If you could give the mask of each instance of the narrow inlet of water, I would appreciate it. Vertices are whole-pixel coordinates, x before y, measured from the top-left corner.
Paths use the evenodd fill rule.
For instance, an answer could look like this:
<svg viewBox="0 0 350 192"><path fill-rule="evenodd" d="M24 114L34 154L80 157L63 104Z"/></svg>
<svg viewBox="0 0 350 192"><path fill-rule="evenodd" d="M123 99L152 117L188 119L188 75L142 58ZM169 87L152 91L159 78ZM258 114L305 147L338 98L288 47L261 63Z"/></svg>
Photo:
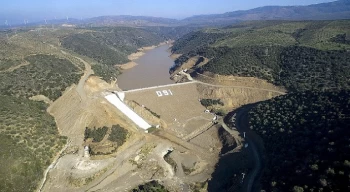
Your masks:
<svg viewBox="0 0 350 192"><path fill-rule="evenodd" d="M146 51L145 54L135 61L138 65L130 69L124 70L123 72L117 79L118 86L123 90L128 90L148 87L162 85L172 84L175 82L170 79L169 71L170 67L172 67L174 63L173 59L169 57L171 55L168 51L170 45L163 45L151 50Z"/></svg>

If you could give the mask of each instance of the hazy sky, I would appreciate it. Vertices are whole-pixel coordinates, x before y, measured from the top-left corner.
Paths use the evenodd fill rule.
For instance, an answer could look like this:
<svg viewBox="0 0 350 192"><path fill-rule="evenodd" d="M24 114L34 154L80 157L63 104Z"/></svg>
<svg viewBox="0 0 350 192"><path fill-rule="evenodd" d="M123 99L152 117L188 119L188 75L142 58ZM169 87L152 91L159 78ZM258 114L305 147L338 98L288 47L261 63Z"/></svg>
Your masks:
<svg viewBox="0 0 350 192"><path fill-rule="evenodd" d="M221 13L238 10L244 10L269 5L305 5L333 1L335 0L0 0L0 25L7 20L12 23L21 22L25 19L29 20L29 22L47 19L64 18L67 16L75 18L85 18L104 15L138 15L164 17L180 19L194 15L202 14Z"/></svg>

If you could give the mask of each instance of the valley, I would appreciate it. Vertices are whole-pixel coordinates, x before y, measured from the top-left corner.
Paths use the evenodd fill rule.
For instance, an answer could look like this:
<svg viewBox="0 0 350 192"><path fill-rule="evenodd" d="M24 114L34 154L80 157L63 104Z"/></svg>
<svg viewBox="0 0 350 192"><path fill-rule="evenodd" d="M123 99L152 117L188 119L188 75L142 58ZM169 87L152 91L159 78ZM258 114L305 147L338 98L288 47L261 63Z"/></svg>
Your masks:
<svg viewBox="0 0 350 192"><path fill-rule="evenodd" d="M55 24L44 24L9 27L0 31L0 191L73 191L116 191L205 192L226 191L230 192L275 191L349 191L350 157L349 143L350 105L350 21L346 20L348 1L341 1L305 6L263 7L245 11L228 12L224 14L200 15L179 20L142 16L104 16L77 21L68 18ZM329 19L323 20L321 13L327 13ZM333 11L326 11L324 7L332 7Z"/></svg>
<svg viewBox="0 0 350 192"><path fill-rule="evenodd" d="M173 60L169 57L170 53L168 52L169 46L167 45L163 45L147 51L137 59L132 61L137 65L129 69L124 70L122 74L118 76L118 80L117 82L119 87L124 90L134 89L155 86L160 85L171 84L174 82L169 79L169 70L173 65Z"/></svg>

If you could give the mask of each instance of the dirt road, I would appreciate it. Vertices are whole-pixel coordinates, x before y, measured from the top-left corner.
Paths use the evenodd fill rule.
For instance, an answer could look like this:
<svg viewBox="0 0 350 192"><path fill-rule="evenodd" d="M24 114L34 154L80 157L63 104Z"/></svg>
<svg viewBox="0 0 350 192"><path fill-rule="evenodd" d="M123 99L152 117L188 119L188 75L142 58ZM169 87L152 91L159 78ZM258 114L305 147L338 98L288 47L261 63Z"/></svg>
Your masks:
<svg viewBox="0 0 350 192"><path fill-rule="evenodd" d="M223 85L219 85L208 83L207 83L193 79L191 75L182 71L180 73L186 76L189 81L192 82L198 83L204 85L215 87L222 88L239 88L250 89L257 90L266 91L282 94L283 94L283 95L287 93L285 92L269 89L259 88L255 87L241 86L235 86L231 85L233 86Z"/></svg>
<svg viewBox="0 0 350 192"><path fill-rule="evenodd" d="M82 101L85 101L87 97L85 92L84 89L84 85L86 81L89 77L90 75L94 74L94 72L91 68L91 65L87 63L87 62L82 59L78 57L74 57L77 59L83 63L84 63L85 68L84 73L84 74L81 78L78 84L77 88L77 92L78 92L80 96Z"/></svg>
<svg viewBox="0 0 350 192"><path fill-rule="evenodd" d="M287 94L284 92L279 91L275 90L267 89L252 87L240 86L230 86L222 85L218 85L207 83L202 82L200 81L196 81L196 80L194 81L200 84L214 87L223 88L238 88L251 89L265 91L277 93L282 94Z"/></svg>
<svg viewBox="0 0 350 192"><path fill-rule="evenodd" d="M61 157L62 153L66 150L70 143L70 141L69 142L68 140L66 144L56 156L54 160L45 171L44 173L44 177L40 186L38 190L38 192L41 192L43 187L44 187L45 183L47 179L48 174L52 168L54 168L58 161Z"/></svg>

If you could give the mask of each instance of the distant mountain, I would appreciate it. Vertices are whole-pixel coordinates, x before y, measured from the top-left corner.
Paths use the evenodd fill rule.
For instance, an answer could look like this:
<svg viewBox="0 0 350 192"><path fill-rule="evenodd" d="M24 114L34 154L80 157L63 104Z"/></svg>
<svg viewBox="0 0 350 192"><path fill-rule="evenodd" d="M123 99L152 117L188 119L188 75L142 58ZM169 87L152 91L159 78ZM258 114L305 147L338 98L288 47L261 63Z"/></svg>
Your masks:
<svg viewBox="0 0 350 192"><path fill-rule="evenodd" d="M334 2L326 3L316 4L305 6L269 6L261 7L249 10L245 10L223 13L225 14L200 15L187 18L181 21L183 23L218 23L222 22L227 23L232 23L240 21L251 20L322 20L345 19L350 19L350 0L339 0Z"/></svg>
<svg viewBox="0 0 350 192"><path fill-rule="evenodd" d="M96 17L84 20L84 23L92 23L99 26L110 26L119 25L138 26L164 26L176 24L178 23L178 20L174 19L164 18L159 17L139 16L120 15L118 16L104 16Z"/></svg>
<svg viewBox="0 0 350 192"><path fill-rule="evenodd" d="M130 16L126 15L114 16L104 16L96 17L84 20L84 24L90 23L99 26L113 26L117 25L138 26L163 26L186 25L197 25L201 26L205 25L216 26L228 25L242 21L249 20L325 20L346 19L350 19L350 0L339 0L335 2L316 4L305 6L268 6L247 10L229 12L221 14L201 15L190 17L180 20L159 17L139 16Z"/></svg>
<svg viewBox="0 0 350 192"><path fill-rule="evenodd" d="M247 10L234 11L221 14L199 15L190 17L180 20L159 17L143 16L117 15L119 16L100 16L81 20L72 18L57 20L48 20L46 23L44 20L27 24L30 26L50 24L48 25L57 24L59 25L66 24L93 26L136 26L134 27L143 26L183 26L190 25L193 27L222 26L229 25L243 21L250 20L327 20L350 19L350 0L339 0L333 2L309 5L307 6L268 6ZM26 25L20 24L11 27L20 27ZM9 26L2 25L0 28L9 28Z"/></svg>

